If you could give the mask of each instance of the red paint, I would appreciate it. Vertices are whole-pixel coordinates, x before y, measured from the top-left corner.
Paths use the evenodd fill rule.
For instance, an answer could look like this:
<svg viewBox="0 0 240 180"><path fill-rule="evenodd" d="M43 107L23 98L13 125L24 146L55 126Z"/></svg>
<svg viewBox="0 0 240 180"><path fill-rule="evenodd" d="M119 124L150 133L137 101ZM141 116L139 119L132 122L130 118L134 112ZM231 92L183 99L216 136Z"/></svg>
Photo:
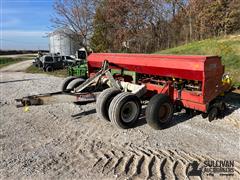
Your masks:
<svg viewBox="0 0 240 180"><path fill-rule="evenodd" d="M227 85L223 86L221 79L224 72L224 67L221 63L220 57L216 56L187 56L165 55L131 54L103 53L92 53L88 58L89 73L93 73L97 69L101 67L104 60L107 60L111 63L117 64L118 68L122 68L128 70L137 72L141 74L151 75L155 75L163 77L171 77L184 79L189 80L197 80L202 82L202 91L191 91L183 90L180 99L184 106L190 108L206 112L207 108L209 102L215 98L224 91L230 87ZM149 91L155 91L159 93L165 93L172 97L173 101L178 98L178 93L176 89L174 89L172 84L168 82L167 87L164 88L155 84L151 84L146 82L146 86ZM110 68L116 69L116 67L112 66Z"/></svg>

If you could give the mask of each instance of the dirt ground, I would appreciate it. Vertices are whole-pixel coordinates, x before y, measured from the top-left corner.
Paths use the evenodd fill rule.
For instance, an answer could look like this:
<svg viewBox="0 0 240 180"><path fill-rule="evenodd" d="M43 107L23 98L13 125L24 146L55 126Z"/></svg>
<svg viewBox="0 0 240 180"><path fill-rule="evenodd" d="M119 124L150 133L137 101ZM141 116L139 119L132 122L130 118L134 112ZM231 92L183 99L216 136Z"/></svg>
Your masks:
<svg viewBox="0 0 240 180"><path fill-rule="evenodd" d="M19 72L18 65L14 67L9 68L7 72L1 72L0 76L0 112L1 116L0 123L0 144L1 149L0 170L0 179L72 179L189 179L240 179L240 112L239 95L235 94L234 98L228 105L229 109L223 119L217 120L210 122L198 115L190 119L184 112L174 115L174 124L170 127L166 129L157 131L150 128L146 123L143 114L135 128L126 130L118 129L109 122L106 122L98 118L95 108L95 103L80 106L70 103L60 103L52 105L34 106L29 107L29 111L24 112L24 108L17 108L14 99L29 95L57 91L64 79L41 74L27 74L23 72ZM228 177L215 173L213 177L208 176L203 172L201 176L191 176L187 177L188 173L194 168L193 164L195 160L199 165L198 169L202 167L204 160L234 160L234 176Z"/></svg>

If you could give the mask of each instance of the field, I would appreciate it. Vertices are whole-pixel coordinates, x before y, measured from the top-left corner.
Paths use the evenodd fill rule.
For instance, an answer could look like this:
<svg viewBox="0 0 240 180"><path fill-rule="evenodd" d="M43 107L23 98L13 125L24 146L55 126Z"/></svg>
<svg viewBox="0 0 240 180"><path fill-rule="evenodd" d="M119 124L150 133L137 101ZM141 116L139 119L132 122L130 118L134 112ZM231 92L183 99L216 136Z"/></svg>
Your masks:
<svg viewBox="0 0 240 180"><path fill-rule="evenodd" d="M19 62L32 59L35 55L31 54L23 55L19 54L21 55L6 55L0 56L0 68L13 64Z"/></svg>
<svg viewBox="0 0 240 180"><path fill-rule="evenodd" d="M234 83L240 84L240 35L233 35L222 38L208 39L206 40L195 42L184 45L169 49L163 50L155 53L162 54L171 54L190 55L217 55L222 57L222 61L226 68L226 72L230 72L233 78Z"/></svg>
<svg viewBox="0 0 240 180"><path fill-rule="evenodd" d="M1 58L0 56L0 68L1 68L12 64L22 61L27 59L17 58L11 58L5 57Z"/></svg>

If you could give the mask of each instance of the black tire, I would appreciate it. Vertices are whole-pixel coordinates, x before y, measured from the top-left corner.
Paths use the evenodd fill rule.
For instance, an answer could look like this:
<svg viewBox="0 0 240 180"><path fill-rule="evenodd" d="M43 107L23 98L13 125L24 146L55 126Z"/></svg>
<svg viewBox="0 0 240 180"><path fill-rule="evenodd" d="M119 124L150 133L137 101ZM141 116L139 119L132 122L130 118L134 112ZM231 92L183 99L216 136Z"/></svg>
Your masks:
<svg viewBox="0 0 240 180"><path fill-rule="evenodd" d="M195 114L194 110L189 108L185 108L185 112L187 115L188 116L190 117L188 118L192 118Z"/></svg>
<svg viewBox="0 0 240 180"><path fill-rule="evenodd" d="M138 97L131 93L127 92L122 92L113 98L112 102L110 104L108 112L109 118L118 128L125 129L133 127L135 123L138 119L140 115L141 109L141 103Z"/></svg>
<svg viewBox="0 0 240 180"><path fill-rule="evenodd" d="M99 117L101 119L108 121L110 121L108 114L108 110L111 102L114 97L121 92L119 89L113 88L108 88L101 92L101 94L97 97L96 106L96 110Z"/></svg>
<svg viewBox="0 0 240 180"><path fill-rule="evenodd" d="M203 119L206 119L208 117L208 113L202 113L201 115Z"/></svg>
<svg viewBox="0 0 240 180"><path fill-rule="evenodd" d="M221 111L226 111L227 109L226 103L222 101L220 106L219 109Z"/></svg>
<svg viewBox="0 0 240 180"><path fill-rule="evenodd" d="M70 82L67 87L67 90L70 91L82 84L85 80L81 78L77 78L71 81Z"/></svg>
<svg viewBox="0 0 240 180"><path fill-rule="evenodd" d="M219 119L220 117L221 119L224 118L226 111L227 111L227 107L225 102L222 102L218 112Z"/></svg>
<svg viewBox="0 0 240 180"><path fill-rule="evenodd" d="M67 91L67 87L69 83L73 80L77 78L78 77L72 76L65 78L61 86L61 91L65 91L66 92Z"/></svg>
<svg viewBox="0 0 240 180"><path fill-rule="evenodd" d="M213 121L213 120L217 119L218 113L218 108L216 107L212 107L209 111L208 115L209 113L208 118L209 122Z"/></svg>
<svg viewBox="0 0 240 180"><path fill-rule="evenodd" d="M170 96L168 96L164 94L157 94L151 98L146 109L146 120L149 126L150 126L155 129L163 129L168 127L171 123L174 111L173 105L169 97Z"/></svg>
<svg viewBox="0 0 240 180"><path fill-rule="evenodd" d="M52 72L54 70L52 66L48 66L46 69L46 72Z"/></svg>

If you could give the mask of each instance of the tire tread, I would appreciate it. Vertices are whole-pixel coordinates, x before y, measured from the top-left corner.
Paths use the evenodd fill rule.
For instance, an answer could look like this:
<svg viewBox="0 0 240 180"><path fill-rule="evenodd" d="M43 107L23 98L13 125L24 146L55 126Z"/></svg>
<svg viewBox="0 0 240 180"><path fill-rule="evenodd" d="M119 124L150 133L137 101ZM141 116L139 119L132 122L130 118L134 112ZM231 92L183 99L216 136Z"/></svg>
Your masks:
<svg viewBox="0 0 240 180"><path fill-rule="evenodd" d="M107 101L109 101L113 98L111 97L114 96L120 93L121 91L119 89L113 88L110 88L106 89L100 93L101 94L97 97L96 106L96 110L99 117L99 118L107 121L111 121L109 120L108 109L106 106L107 104L105 103L107 103L111 104Z"/></svg>
<svg viewBox="0 0 240 180"><path fill-rule="evenodd" d="M137 96L129 92L125 92L118 94L112 101L109 107L109 112L108 110L109 117L111 121L112 122L119 128L124 129L131 128L134 124L135 122L139 117L141 110L141 105L140 101ZM129 101L127 100L131 99L137 103L139 107L139 112L134 121L128 124L126 124L122 122L118 115L119 115L120 108L118 107L125 101Z"/></svg>
<svg viewBox="0 0 240 180"><path fill-rule="evenodd" d="M158 94L154 96L153 96L150 100L147 107L146 112L146 120L148 124L149 125L153 128L159 130L157 129L162 129L167 128L170 124L172 120L173 114L173 106L170 99L168 95L162 94ZM160 122L158 116L159 110L159 106L164 103L169 103L171 108L170 115L167 122L163 123Z"/></svg>

